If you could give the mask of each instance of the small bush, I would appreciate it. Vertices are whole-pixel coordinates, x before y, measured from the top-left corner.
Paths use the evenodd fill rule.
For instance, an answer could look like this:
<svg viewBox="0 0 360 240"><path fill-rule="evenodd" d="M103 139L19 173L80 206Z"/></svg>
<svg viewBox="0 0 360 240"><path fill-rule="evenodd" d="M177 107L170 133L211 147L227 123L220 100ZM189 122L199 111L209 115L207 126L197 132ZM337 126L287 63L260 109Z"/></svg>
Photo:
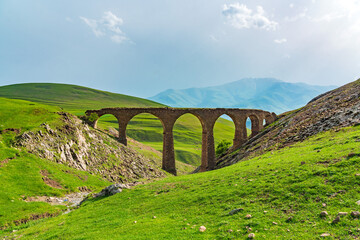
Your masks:
<svg viewBox="0 0 360 240"><path fill-rule="evenodd" d="M230 141L226 140L222 140L216 147L215 154L216 152L216 157L218 157L225 153L228 150L232 143Z"/></svg>
<svg viewBox="0 0 360 240"><path fill-rule="evenodd" d="M87 120L91 122L92 122L96 121L99 117L97 113L91 113L90 116L87 117Z"/></svg>

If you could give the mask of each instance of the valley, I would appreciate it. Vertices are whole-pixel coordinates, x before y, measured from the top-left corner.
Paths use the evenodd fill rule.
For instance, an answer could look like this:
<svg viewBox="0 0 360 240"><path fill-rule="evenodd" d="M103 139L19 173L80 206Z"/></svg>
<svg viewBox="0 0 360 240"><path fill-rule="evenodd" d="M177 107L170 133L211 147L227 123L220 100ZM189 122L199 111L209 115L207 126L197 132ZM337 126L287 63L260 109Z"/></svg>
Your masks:
<svg viewBox="0 0 360 240"><path fill-rule="evenodd" d="M83 116L86 110L93 109L100 109L106 107L162 107L166 106L149 100L118 94L72 85L57 84L37 83L32 84L20 84L0 87L0 97L16 99L20 99L61 107L63 110L78 116ZM189 165L186 171L190 172L200 165L201 147L201 124L195 116L188 114L179 118L174 126L174 138L176 159ZM147 114L140 114L131 120L127 129L128 136L139 142L151 147L157 151L162 151L162 141L163 129L160 120L154 116ZM233 122L221 117L216 123L214 130L216 144L223 140L232 139L234 135L234 126ZM99 119L99 127L109 133L117 134L114 129L118 128L117 118L107 115ZM148 153L148 155L158 156L156 154Z"/></svg>
<svg viewBox="0 0 360 240"><path fill-rule="evenodd" d="M295 238L316 239L326 235L331 238L350 239L359 236L358 217L360 194L357 187L360 183L359 161L360 133L360 85L358 80L314 99L302 108L279 115L277 119L239 147L217 159L216 170L193 174L184 174L192 168L177 160L176 165L181 176L172 176L161 169L161 153L135 140L128 139L129 147L122 145L114 136L116 132L115 121L112 127L106 124L112 119L99 119L99 129L93 129L73 114L77 109L68 112L60 106L50 105L34 101L0 98L0 148L1 206L0 235L5 239L51 239L55 238L72 239L76 238L99 239L106 230L106 239L147 239L155 236L159 239L190 239L245 239L254 237L258 239ZM63 197L70 193L94 193L115 182L132 183L132 187L110 197L89 198L79 206L63 205L51 205L45 202L30 202L25 200L43 196ZM150 118L140 116L135 120L149 130L154 127ZM78 115L84 112L78 107ZM182 135L185 142L188 135ZM148 141L154 139L150 134Z"/></svg>

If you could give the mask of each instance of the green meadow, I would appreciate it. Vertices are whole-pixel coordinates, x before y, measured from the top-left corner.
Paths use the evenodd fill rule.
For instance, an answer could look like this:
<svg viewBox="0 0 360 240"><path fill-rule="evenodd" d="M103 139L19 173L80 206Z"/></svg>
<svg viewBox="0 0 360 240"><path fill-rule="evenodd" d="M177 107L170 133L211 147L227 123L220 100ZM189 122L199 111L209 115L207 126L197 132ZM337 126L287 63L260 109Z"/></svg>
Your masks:
<svg viewBox="0 0 360 240"><path fill-rule="evenodd" d="M247 160L225 168L203 173L174 177L169 177L159 181L125 190L121 193L107 198L88 200L77 210L65 215L33 222L16 227L17 232L10 234L11 229L3 231L3 235L20 236L24 239L246 239L249 233L254 233L256 239L320 239L320 234L329 233L329 239L352 239L359 236L359 220L349 215L353 211L359 211L360 207L356 202L360 200L359 186L360 182L360 125L318 134L303 142ZM347 212L347 216L340 216L340 223L331 223L340 212ZM321 211L327 211L329 216L323 217L319 216ZM206 226L206 232L199 232L200 226ZM236 214L229 215L230 210L239 209Z"/></svg>

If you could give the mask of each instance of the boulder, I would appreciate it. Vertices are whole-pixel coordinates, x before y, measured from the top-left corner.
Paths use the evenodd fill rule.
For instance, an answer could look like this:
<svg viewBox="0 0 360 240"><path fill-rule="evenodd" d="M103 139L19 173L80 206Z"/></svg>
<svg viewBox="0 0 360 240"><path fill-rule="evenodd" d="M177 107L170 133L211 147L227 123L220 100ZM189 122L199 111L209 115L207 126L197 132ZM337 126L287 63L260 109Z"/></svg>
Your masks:
<svg viewBox="0 0 360 240"><path fill-rule="evenodd" d="M128 185L124 184L120 184L118 183L109 186L103 189L98 193L94 195L95 198L100 197L104 197L111 196L118 193L122 192L122 189L127 189L129 188Z"/></svg>

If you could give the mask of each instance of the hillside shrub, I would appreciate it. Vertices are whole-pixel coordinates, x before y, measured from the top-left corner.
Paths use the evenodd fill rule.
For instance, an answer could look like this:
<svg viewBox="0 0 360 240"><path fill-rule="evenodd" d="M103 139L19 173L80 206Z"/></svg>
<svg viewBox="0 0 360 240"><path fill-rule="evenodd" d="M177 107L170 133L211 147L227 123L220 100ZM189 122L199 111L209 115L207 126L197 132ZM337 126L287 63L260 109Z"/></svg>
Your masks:
<svg viewBox="0 0 360 240"><path fill-rule="evenodd" d="M87 117L87 120L91 122L92 122L96 121L99 117L97 113L91 113L90 116Z"/></svg>
<svg viewBox="0 0 360 240"><path fill-rule="evenodd" d="M232 143L230 141L226 140L222 140L216 147L215 154L216 152L216 157L218 157L225 153L228 150Z"/></svg>

